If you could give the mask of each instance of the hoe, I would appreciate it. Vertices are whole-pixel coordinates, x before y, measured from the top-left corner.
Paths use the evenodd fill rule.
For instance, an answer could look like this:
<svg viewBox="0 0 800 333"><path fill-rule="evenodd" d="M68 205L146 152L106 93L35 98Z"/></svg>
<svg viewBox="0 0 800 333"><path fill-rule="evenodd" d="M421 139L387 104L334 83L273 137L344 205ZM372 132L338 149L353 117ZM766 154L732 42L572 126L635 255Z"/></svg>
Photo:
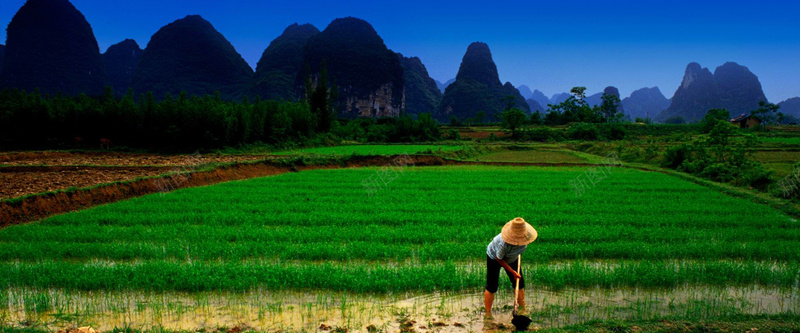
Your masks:
<svg viewBox="0 0 800 333"><path fill-rule="evenodd" d="M512 318L512 323L515 327L517 331L526 331L532 321L529 317L522 315L517 315L518 303L518 295L520 279L516 279L515 295L514 300L514 308L512 312L513 320ZM520 272L521 262L521 255L519 255L517 261L518 265L517 270L518 274Z"/></svg>

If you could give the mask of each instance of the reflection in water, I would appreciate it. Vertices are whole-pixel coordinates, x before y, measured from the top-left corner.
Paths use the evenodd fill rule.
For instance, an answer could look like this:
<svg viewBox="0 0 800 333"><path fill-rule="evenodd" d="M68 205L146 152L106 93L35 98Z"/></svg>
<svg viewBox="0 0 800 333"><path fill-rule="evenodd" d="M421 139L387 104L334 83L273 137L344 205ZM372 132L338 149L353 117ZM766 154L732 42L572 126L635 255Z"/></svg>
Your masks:
<svg viewBox="0 0 800 333"><path fill-rule="evenodd" d="M99 292L9 289L0 296L0 324L14 326L41 326L51 329L90 326L105 332L116 328L186 330L229 328L236 326L264 331L316 331L320 328L347 328L352 332L409 330L447 332L482 331L510 331L512 295L507 291L500 290L496 300L493 319L484 319L482 292L466 293L401 294L380 295L339 293L320 291L296 292L272 292L256 290L244 293L217 292L197 293ZM689 286L684 288L665 290L622 289L618 290L596 289L532 290L527 294L528 308L525 313L535 321L531 328L561 326L599 319L648 320L666 316L700 319L726 315L798 313L800 309L799 289L769 289L755 286L731 288Z"/></svg>

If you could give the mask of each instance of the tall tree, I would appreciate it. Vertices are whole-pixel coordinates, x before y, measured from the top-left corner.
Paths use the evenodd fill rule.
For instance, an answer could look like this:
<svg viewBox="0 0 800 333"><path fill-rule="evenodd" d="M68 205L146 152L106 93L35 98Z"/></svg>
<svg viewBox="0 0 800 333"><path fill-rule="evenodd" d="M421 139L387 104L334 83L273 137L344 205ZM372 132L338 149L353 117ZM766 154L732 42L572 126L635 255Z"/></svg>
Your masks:
<svg viewBox="0 0 800 333"><path fill-rule="evenodd" d="M616 122L621 119L622 115L619 111L620 104L621 102L618 96L609 94L603 93L602 98L602 102L599 107L601 115L606 122Z"/></svg>
<svg viewBox="0 0 800 333"><path fill-rule="evenodd" d="M775 124L780 123L783 119L783 114L778 112L780 106L775 104L764 101L760 101L757 109L751 112L751 115L761 120L764 125Z"/></svg>

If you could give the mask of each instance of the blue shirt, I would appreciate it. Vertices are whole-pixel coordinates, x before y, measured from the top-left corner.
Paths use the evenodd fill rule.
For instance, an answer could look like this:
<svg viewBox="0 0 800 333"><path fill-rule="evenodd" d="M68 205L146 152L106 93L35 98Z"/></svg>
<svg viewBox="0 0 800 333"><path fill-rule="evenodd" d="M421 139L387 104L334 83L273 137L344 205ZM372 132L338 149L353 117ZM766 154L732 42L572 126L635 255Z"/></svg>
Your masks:
<svg viewBox="0 0 800 333"><path fill-rule="evenodd" d="M487 247L487 254L490 258L495 259L501 259L507 262L513 262L517 260L518 256L526 250L527 245L512 245L505 242L502 238L501 234L497 234Z"/></svg>

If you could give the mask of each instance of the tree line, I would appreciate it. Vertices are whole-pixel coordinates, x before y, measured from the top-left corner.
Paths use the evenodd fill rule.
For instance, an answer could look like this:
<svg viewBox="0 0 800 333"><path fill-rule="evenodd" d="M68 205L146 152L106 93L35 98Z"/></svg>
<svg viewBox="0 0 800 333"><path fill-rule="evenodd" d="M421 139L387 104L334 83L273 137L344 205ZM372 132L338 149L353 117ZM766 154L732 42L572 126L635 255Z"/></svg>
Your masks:
<svg viewBox="0 0 800 333"><path fill-rule="evenodd" d="M308 98L297 102L277 101L245 98L240 102L224 100L219 95L189 96L185 93L175 96L168 95L162 100L157 100L151 92L135 96L131 90L117 98L112 88L107 87L103 95L94 98L86 95L70 96L59 94L51 96L42 94L38 91L28 92L12 89L0 90L0 149L55 149L123 147L161 151L182 151L231 147L260 143L279 146L286 145L308 144L314 140L343 139L380 142L403 141L433 141L441 138L437 124L430 115L404 116L399 119L375 120L357 120L335 119L335 90L323 85L309 88Z"/></svg>

